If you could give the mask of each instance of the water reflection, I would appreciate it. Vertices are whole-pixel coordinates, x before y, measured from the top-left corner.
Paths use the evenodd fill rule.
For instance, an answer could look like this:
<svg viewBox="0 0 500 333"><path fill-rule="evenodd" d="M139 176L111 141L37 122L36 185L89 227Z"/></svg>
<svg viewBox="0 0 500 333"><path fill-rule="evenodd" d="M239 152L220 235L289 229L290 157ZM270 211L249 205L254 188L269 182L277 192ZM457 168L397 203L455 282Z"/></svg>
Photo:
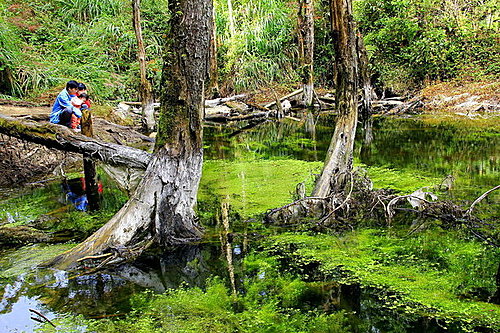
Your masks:
<svg viewBox="0 0 500 333"><path fill-rule="evenodd" d="M56 316L55 312L71 312L95 318L127 313L131 309L130 296L145 290L152 290L159 293L184 285L204 287L208 278L219 276L228 280L232 293L236 294L244 283L245 275L240 260L249 249L254 231L250 223L243 223L235 232L235 226L228 213L227 203L222 202L218 230L207 230L215 235L206 243L182 246L168 253L145 255L132 265L124 265L109 271L94 274L70 276L67 272L40 269L18 277L0 279L1 292L0 311L0 331L17 330L32 331L38 324L30 319L29 309L36 309L52 319ZM429 125L417 120L391 119L375 119L371 135L358 137L356 153L360 161L368 165L414 170L415 172L438 177L453 175L457 180L457 186L468 189L467 198L473 199L476 194L498 183L499 175L500 138L497 132L473 132L468 129L453 125ZM207 159L236 160L250 158L266 159L285 158L313 161L322 161L325 157L333 130L334 119L310 114L300 122L288 119L281 122L268 122L255 127L249 126L242 130L223 127L211 127L206 129L205 155ZM401 317L399 323L384 322L380 322L380 318L390 318L391 314L380 309L368 292L357 289L348 290L339 285L326 284L321 286L321 292L312 296L311 304L329 311L340 308L346 308L361 313L360 317L377 323L368 329L375 331L384 328L393 329L399 325L405 330L422 320L418 318L410 322ZM240 195L242 201L248 200L249 190L244 186ZM248 179L241 172L242 183L247 187ZM431 331L432 324L425 323L427 331ZM47 210L55 210L51 205Z"/></svg>
<svg viewBox="0 0 500 333"><path fill-rule="evenodd" d="M453 175L464 190L468 191L467 195L472 196L497 184L500 177L500 135L497 128L471 128L459 123L448 123L430 124L418 119L384 118L373 119L373 124L365 133L360 127L355 146L355 158L365 165L392 168L398 170L410 170L417 174L442 179L448 175ZM323 161L333 133L334 118L330 116L316 116L308 114L299 122L286 119L280 122L268 122L232 137L228 134L235 131L222 127L210 128L205 131L205 158L233 160L245 158L269 159L286 158L310 161Z"/></svg>

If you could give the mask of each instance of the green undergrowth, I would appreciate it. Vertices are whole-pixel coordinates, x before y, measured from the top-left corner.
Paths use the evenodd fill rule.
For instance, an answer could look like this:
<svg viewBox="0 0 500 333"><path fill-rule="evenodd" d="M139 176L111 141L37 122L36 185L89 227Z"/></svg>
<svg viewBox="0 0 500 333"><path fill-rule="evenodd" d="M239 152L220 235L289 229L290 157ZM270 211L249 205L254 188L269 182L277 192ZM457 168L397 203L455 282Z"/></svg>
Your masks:
<svg viewBox="0 0 500 333"><path fill-rule="evenodd" d="M500 306L484 302L496 291L494 278L498 263L498 250L494 250L474 241L465 241L452 231L429 231L409 237L399 236L396 232L377 230L362 230L346 234L341 237L326 235L286 234L273 236L267 243L267 251L281 262L283 269L301 272L305 279L332 279L346 284L360 283L363 288L374 287L379 290L379 296L383 306L406 314L424 316L442 321L445 325L458 326L460 330L471 331L476 327L485 327L495 330L500 328Z"/></svg>
<svg viewBox="0 0 500 333"><path fill-rule="evenodd" d="M146 293L134 296L133 301L134 310L125 318L117 320L86 320L82 318L77 319L81 326L85 326L87 332L132 332L136 333L149 332L316 332L327 332L338 333L351 331L344 312L336 312L329 314L314 310L301 311L299 301L308 292L304 282L287 277L274 276L272 280L275 284L271 289L261 281L269 284L270 279L263 279L255 278L256 282L251 284L245 294L234 295L218 277L208 281L206 289L182 287L178 289L172 289L160 295ZM57 322L57 326L72 332L75 326L75 320L71 318L64 318ZM45 325L44 332L53 332L54 330Z"/></svg>

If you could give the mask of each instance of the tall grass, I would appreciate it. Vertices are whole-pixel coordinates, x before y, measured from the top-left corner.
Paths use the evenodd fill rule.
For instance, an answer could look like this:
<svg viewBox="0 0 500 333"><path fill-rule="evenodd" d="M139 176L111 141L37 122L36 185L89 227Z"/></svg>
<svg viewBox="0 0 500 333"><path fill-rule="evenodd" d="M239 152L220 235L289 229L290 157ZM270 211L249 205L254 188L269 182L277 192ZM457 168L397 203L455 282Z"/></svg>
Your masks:
<svg viewBox="0 0 500 333"><path fill-rule="evenodd" d="M288 7L285 2L277 0L269 0L259 1L251 0L233 1L233 8L236 30L233 36L229 30L229 21L227 9L227 0L219 0L215 2L216 8L216 20L219 45L219 65L221 69L221 78L225 83L227 90L246 90L259 88L277 80L283 81L296 79L293 74L293 60L297 53L293 42L294 14L293 8Z"/></svg>
<svg viewBox="0 0 500 333"><path fill-rule="evenodd" d="M114 17L120 15L124 9L130 7L129 1L123 0L75 0L71 1L61 0L56 0L55 2L59 8L58 12L60 18L67 22L75 20L87 22L102 16L109 16Z"/></svg>

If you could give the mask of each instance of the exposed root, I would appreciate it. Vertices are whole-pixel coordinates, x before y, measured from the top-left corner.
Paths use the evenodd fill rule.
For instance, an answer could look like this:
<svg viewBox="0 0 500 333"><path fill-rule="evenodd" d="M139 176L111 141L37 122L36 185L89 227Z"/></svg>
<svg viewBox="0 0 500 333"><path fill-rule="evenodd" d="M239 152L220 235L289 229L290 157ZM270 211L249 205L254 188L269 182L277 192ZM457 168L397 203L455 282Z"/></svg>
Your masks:
<svg viewBox="0 0 500 333"><path fill-rule="evenodd" d="M396 195L389 190L373 190L371 182L364 174L357 172L350 175L349 190L323 197L307 197L270 211L266 214L265 221L277 225L301 225L313 230L334 231L339 231L352 229L360 224L393 225L397 216L398 222L410 223L409 234L419 231L436 222L443 228L465 228L474 236L494 247L498 247L500 242L493 236L496 225L483 221L472 214L474 207L487 196L494 191L500 189L500 185L489 190L479 197L466 209L450 201L438 201L435 195L422 189L408 195Z"/></svg>

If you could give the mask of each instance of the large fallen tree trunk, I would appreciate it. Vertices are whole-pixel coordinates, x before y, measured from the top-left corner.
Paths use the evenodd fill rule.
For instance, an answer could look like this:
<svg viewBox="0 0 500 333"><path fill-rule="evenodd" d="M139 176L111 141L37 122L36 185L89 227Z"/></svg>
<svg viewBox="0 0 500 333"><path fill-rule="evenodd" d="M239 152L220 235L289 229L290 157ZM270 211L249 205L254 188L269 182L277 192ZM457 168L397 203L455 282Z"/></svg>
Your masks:
<svg viewBox="0 0 500 333"><path fill-rule="evenodd" d="M105 163L115 166L124 166L139 169L146 169L151 159L152 155L142 150L125 146L104 142L76 133L69 129L60 125L45 123L44 124L30 121L20 121L14 118L5 116L0 114L0 133L20 139L40 144L50 148L88 155Z"/></svg>

